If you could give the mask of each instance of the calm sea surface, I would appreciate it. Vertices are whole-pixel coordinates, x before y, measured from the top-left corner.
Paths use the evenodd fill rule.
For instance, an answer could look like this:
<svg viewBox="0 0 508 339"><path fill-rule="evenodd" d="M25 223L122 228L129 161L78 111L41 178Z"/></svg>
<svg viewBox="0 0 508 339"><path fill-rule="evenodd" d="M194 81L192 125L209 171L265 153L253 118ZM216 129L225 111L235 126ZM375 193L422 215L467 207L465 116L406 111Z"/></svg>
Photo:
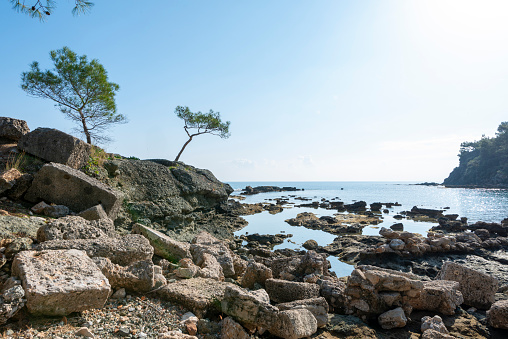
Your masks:
<svg viewBox="0 0 508 339"><path fill-rule="evenodd" d="M329 200L334 198L347 204L362 200L368 204L376 202L387 203L399 203L403 206L390 208L389 214L383 214L383 221L380 225L364 227L363 234L370 235L378 234L380 227L389 227L395 223L402 222L406 231L419 233L425 235L428 229L438 224L425 222L417 222L405 219L399 220L393 218L394 214L410 210L414 205L423 208L439 209L448 208L444 214L457 214L461 217L467 217L470 224L477 221L498 222L508 217L508 190L476 189L449 188L430 186L421 186L406 182L250 182L231 182L229 183L237 192L232 194L239 194L242 189L249 185L253 187L267 185L283 187L288 186L304 189L304 191L292 192L281 192L265 193L248 196L241 202L250 203L267 202L271 199L286 197L297 204L312 202L308 201L295 200L293 196L309 198L313 201L319 201L323 198ZM244 217L250 224L234 234L239 235L256 233L263 234L285 233L294 235L281 244L274 249L285 248L299 249L306 240L314 239L322 246L331 243L336 236L322 231L308 229L287 224L284 220L295 217L298 213L311 212L319 216L332 215L338 212L331 210L293 207L285 209L280 213L273 215L266 212ZM340 262L337 258L329 257L333 270L340 276L350 275L353 266Z"/></svg>

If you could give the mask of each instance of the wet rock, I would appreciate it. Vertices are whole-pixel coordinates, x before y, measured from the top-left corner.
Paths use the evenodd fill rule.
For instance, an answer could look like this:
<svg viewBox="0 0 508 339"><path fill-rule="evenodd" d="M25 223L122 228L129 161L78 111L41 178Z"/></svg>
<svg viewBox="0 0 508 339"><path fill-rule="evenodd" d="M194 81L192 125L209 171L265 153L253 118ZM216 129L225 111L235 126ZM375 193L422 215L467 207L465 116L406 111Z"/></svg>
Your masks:
<svg viewBox="0 0 508 339"><path fill-rule="evenodd" d="M497 279L489 275L466 267L460 264L452 262L445 262L442 267L441 270L436 279L447 280L459 282L459 289L463 296L465 304L482 309L487 309L491 306L495 299L495 294L498 290L499 284Z"/></svg>
<svg viewBox="0 0 508 339"><path fill-rule="evenodd" d="M320 286L316 284L296 282L289 281L277 279L269 279L265 281L266 289L272 301L279 303L291 302L291 301L307 299L319 297Z"/></svg>
<svg viewBox="0 0 508 339"><path fill-rule="evenodd" d="M17 141L24 135L30 132L30 130L26 122L27 121L6 117L0 117L0 137L3 138L15 141Z"/></svg>
<svg viewBox="0 0 508 339"><path fill-rule="evenodd" d="M397 223L393 224L390 228L395 231L403 231L404 227L405 226L401 223Z"/></svg>
<svg viewBox="0 0 508 339"><path fill-rule="evenodd" d="M301 246L308 250L313 250L317 249L318 245L317 241L316 241L312 239L305 241L304 244Z"/></svg>
<svg viewBox="0 0 508 339"><path fill-rule="evenodd" d="M315 333L317 330L317 321L310 311L306 309L294 309L292 310L281 311L276 314L275 322L271 328L269 328L270 333L283 338L294 339L308 337Z"/></svg>
<svg viewBox="0 0 508 339"><path fill-rule="evenodd" d="M242 278L241 282L241 286L245 288L253 289L256 283L262 285L260 286L265 286L266 280L273 278L271 269L260 263L254 262L250 262L247 266L246 270Z"/></svg>
<svg viewBox="0 0 508 339"><path fill-rule="evenodd" d="M108 238L106 237L94 239L55 240L46 241L34 247L38 250L78 249L86 252L88 256L92 258L97 257L103 257L108 258L114 263L119 265L126 266L132 263L142 260L151 260L153 253L153 249L150 245L147 239L140 235L133 234L129 234L119 238Z"/></svg>
<svg viewBox="0 0 508 339"><path fill-rule="evenodd" d="M185 258L191 258L190 247L189 243L177 241L162 233L144 225L137 223L132 227L132 233L136 234L140 234L147 238L154 249L155 254L171 261L176 261Z"/></svg>
<svg viewBox="0 0 508 339"><path fill-rule="evenodd" d="M91 153L92 146L77 138L55 129L45 128L37 128L37 129L22 136L18 143L18 149L47 161L66 165L75 169L78 169L85 165L88 160Z"/></svg>
<svg viewBox="0 0 508 339"><path fill-rule="evenodd" d="M82 211L101 203L110 218L114 220L120 208L123 194L75 169L58 163L50 163L45 165L39 170L35 176L31 187L25 195L25 199L32 202L38 202L41 200L57 204L64 204L74 211Z"/></svg>
<svg viewBox="0 0 508 339"><path fill-rule="evenodd" d="M250 337L242 326L236 322L230 317L227 317L221 321L221 331L220 335L221 339L250 339Z"/></svg>
<svg viewBox="0 0 508 339"><path fill-rule="evenodd" d="M501 300L496 302L495 302L487 312L487 319L490 326L497 328L504 329L508 329L508 300Z"/></svg>
<svg viewBox="0 0 508 339"><path fill-rule="evenodd" d="M378 318L378 322L383 329L387 329L400 328L405 326L407 322L407 319L402 308L398 306L398 308L382 313Z"/></svg>
<svg viewBox="0 0 508 339"><path fill-rule="evenodd" d="M107 258L93 258L93 260L102 272L107 278L112 288L117 289L124 288L130 291L139 292L146 292L152 289L154 285L154 266L152 260L138 261L125 267L113 263Z"/></svg>
<svg viewBox="0 0 508 339"><path fill-rule="evenodd" d="M277 308L282 311L284 310L299 309L303 308L309 310L313 314L317 321L317 326L322 327L326 325L328 321L328 315L329 307L327 301L322 297L309 299L299 300L287 303L281 303L276 305Z"/></svg>
<svg viewBox="0 0 508 339"><path fill-rule="evenodd" d="M60 316L93 308L101 308L105 303L111 291L109 282L94 263L84 252L77 250L61 250L59 251L26 251L16 254L13 263L13 274L21 279L26 295L28 309L30 313L41 315Z"/></svg>
<svg viewBox="0 0 508 339"><path fill-rule="evenodd" d="M218 301L223 300L225 291L228 286L236 286L230 283L224 282L220 282L215 280L202 278L192 278L171 283L163 287L157 291L157 295L161 298L169 301L177 303L190 310L200 318L202 318L209 314L220 311L220 305Z"/></svg>
<svg viewBox="0 0 508 339"><path fill-rule="evenodd" d="M37 241L42 242L53 240L87 239L94 239L104 237L117 237L115 230L113 221L108 218L106 219L88 221L78 216L67 216L67 217L56 219L41 227L37 233Z"/></svg>
<svg viewBox="0 0 508 339"><path fill-rule="evenodd" d="M435 311L447 315L453 315L457 307L463 303L463 297L459 290L459 282L440 280L436 280L434 281L427 281L423 282L423 288L418 296L410 299L409 302L412 307L417 310Z"/></svg>

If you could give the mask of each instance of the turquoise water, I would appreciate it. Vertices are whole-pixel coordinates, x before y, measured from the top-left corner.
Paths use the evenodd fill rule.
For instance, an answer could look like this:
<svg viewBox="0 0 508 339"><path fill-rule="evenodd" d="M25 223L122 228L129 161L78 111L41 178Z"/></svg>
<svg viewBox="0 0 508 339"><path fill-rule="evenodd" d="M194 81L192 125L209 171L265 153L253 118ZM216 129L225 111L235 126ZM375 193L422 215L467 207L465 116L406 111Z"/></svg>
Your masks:
<svg viewBox="0 0 508 339"><path fill-rule="evenodd" d="M364 200L368 204L376 202L389 203L399 202L402 206L391 207L388 214L382 214L383 222L375 226L364 227L363 234L370 235L378 234L380 227L389 227L395 223L402 222L405 230L425 235L427 230L438 223L419 222L403 219L398 221L392 217L402 211L410 210L414 205L422 208L441 209L449 207L444 214L457 214L461 217L467 217L470 224L477 221L498 222L508 217L508 190L478 189L449 188L430 186L419 186L412 183L376 182L231 182L230 184L237 192L232 194L239 194L241 189L249 185L253 187L265 185L303 188L305 191L291 192L281 192L265 193L248 196L241 202L250 203L267 202L271 199L286 197L297 204L312 202L308 201L294 200L293 196L310 198L314 201L319 201L323 198L330 200L334 198L347 204L356 201ZM275 249L282 248L300 249L305 240L313 239L323 246L332 242L336 236L322 231L307 229L303 227L290 226L284 220L295 217L298 213L311 212L319 216L332 216L336 211L331 210L293 207L295 208L285 208L283 212L273 215L266 212L244 217L250 224L234 234L239 235L256 233L265 234L285 233L294 235L282 244L276 246ZM353 266L340 262L337 258L329 257L333 270L340 276L350 275Z"/></svg>

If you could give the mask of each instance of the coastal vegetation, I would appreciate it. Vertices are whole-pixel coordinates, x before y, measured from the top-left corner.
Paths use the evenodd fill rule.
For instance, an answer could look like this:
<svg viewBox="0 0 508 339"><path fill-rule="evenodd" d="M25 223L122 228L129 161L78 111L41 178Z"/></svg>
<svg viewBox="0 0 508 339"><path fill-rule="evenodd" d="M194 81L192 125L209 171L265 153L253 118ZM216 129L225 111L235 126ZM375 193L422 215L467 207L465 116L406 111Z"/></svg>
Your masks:
<svg viewBox="0 0 508 339"><path fill-rule="evenodd" d="M230 134L229 129L230 121L222 122L219 112L215 112L211 109L208 113L196 112L191 112L187 106L177 106L175 109L175 113L180 119L184 120L184 129L189 138L184 144L174 161L178 161L184 150L194 137L203 134L210 134L219 136L224 139L229 138ZM190 130L194 130L194 133L191 133Z"/></svg>
<svg viewBox="0 0 508 339"><path fill-rule="evenodd" d="M499 126L495 137L489 138L484 136L480 140L471 142L462 142L459 155L459 166L454 169L444 181L445 185L473 186L490 187L508 187L508 122L502 122Z"/></svg>
<svg viewBox="0 0 508 339"><path fill-rule="evenodd" d="M119 89L119 85L108 81L107 72L97 59L88 61L86 55L79 56L67 47L51 51L50 56L54 64L54 69L43 71L39 68L39 63L35 60L31 65L31 70L22 74L22 81L21 88L31 96L53 100L62 113L69 119L77 123L79 127L77 131L81 132L86 138L86 142L91 144L92 140L96 143L105 143L111 139L104 133L111 125L125 123L127 117L116 112L115 94Z"/></svg>

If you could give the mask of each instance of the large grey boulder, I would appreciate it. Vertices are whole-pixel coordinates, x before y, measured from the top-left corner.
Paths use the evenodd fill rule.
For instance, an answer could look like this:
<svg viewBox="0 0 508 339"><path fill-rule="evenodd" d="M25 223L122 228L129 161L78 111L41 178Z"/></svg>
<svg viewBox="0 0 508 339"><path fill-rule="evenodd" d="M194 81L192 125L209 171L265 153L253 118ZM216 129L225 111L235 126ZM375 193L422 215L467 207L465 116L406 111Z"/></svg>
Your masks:
<svg viewBox="0 0 508 339"><path fill-rule="evenodd" d="M53 220L39 229L37 233L37 241L42 242L53 240L87 239L94 239L104 237L117 237L113 221L110 219L104 219L88 221L78 216L68 216L54 220Z"/></svg>
<svg viewBox="0 0 508 339"><path fill-rule="evenodd" d="M55 129L45 128L37 128L37 129L22 136L18 143L18 148L27 153L33 155L49 162L53 162L63 164L76 169L81 168L89 159L92 149L91 145L83 141L61 131Z"/></svg>
<svg viewBox="0 0 508 339"><path fill-rule="evenodd" d="M35 250L47 250L76 249L85 251L90 258L103 257L108 258L114 263L123 266L127 266L141 260L151 260L153 253L153 248L149 243L147 239L140 235L133 234L129 234L119 238L113 238L105 237L94 239L51 240L42 243L35 246Z"/></svg>
<svg viewBox="0 0 508 339"><path fill-rule="evenodd" d="M209 314L219 311L221 307L220 302L223 299L226 288L236 285L230 283L217 281L216 280L201 278L193 278L191 279L183 280L168 284L157 291L157 295L162 299L176 303L191 311L200 318L202 318Z"/></svg>
<svg viewBox="0 0 508 339"><path fill-rule="evenodd" d="M72 210L76 212L82 211L97 205L101 204L109 217L114 220L121 206L123 195L119 192L93 178L92 178L81 172L68 166L56 163L50 163L43 166L36 174L31 186L25 195L26 200L36 203L42 200L53 203L67 206Z"/></svg>
<svg viewBox="0 0 508 339"><path fill-rule="evenodd" d="M279 303L291 302L291 301L315 298L319 297L320 286L316 284L299 282L295 282L277 279L268 279L265 283L266 290L268 293L272 301Z"/></svg>
<svg viewBox="0 0 508 339"><path fill-rule="evenodd" d="M111 291L109 282L92 260L84 252L77 250L61 250L59 251L26 251L18 253L15 257L13 263L13 274L21 279L23 288L25 292L27 301L27 307L30 313L40 315L61 316L90 309L103 307Z"/></svg>
<svg viewBox="0 0 508 339"><path fill-rule="evenodd" d="M378 321L380 325L383 329L390 329L403 327L406 325L407 321L404 311L400 306L396 308L383 313L378 317Z"/></svg>
<svg viewBox="0 0 508 339"><path fill-rule="evenodd" d="M7 117L0 117L0 138L3 138L15 141L17 141L24 135L30 132L30 130L27 125L26 121Z"/></svg>
<svg viewBox="0 0 508 339"><path fill-rule="evenodd" d="M317 331L317 321L310 311L306 309L293 309L278 312L275 317L275 321L272 327L269 329L270 333L285 339L295 339L309 337Z"/></svg>
<svg viewBox="0 0 508 339"><path fill-rule="evenodd" d="M136 234L140 234L147 238L154 249L155 254L169 260L177 261L186 258L191 258L190 247L190 243L177 241L166 235L162 233L144 225L137 223L132 226L132 233Z"/></svg>
<svg viewBox="0 0 508 339"><path fill-rule="evenodd" d="M268 329L272 328L276 320L276 315L279 309L271 305L257 295L253 294L246 290L236 286L230 286L225 289L224 297L221 302L222 312L232 317L241 323L249 327L256 327Z"/></svg>
<svg viewBox="0 0 508 339"><path fill-rule="evenodd" d="M457 307L462 304L464 300L459 288L459 283L454 281L438 280L433 281L427 281L423 282L423 288L417 297L409 299L409 304L416 310L435 311L447 315L453 315Z"/></svg>
<svg viewBox="0 0 508 339"><path fill-rule="evenodd" d="M318 298L314 298L302 300L294 301L293 302L277 304L276 307L280 310L302 309L303 308L309 310L313 314L317 321L317 326L321 327L325 326L328 322L328 316L329 306L327 302L322 296Z"/></svg>
<svg viewBox="0 0 508 339"><path fill-rule="evenodd" d="M146 292L150 290L154 287L154 266L151 260L138 261L129 265L130 266L125 267L112 263L110 259L106 258L93 258L93 260L107 278L112 288L117 289L124 288L127 290L137 292Z"/></svg>
<svg viewBox="0 0 508 339"><path fill-rule="evenodd" d="M487 312L487 318L488 322L492 327L504 329L508 329L508 300L501 300L496 302L495 302Z"/></svg>
<svg viewBox="0 0 508 339"><path fill-rule="evenodd" d="M488 309L495 300L495 293L497 292L499 285L498 280L492 276L453 262L445 262L436 278L437 279L455 281L459 283L459 289L463 296L465 304L482 309Z"/></svg>

